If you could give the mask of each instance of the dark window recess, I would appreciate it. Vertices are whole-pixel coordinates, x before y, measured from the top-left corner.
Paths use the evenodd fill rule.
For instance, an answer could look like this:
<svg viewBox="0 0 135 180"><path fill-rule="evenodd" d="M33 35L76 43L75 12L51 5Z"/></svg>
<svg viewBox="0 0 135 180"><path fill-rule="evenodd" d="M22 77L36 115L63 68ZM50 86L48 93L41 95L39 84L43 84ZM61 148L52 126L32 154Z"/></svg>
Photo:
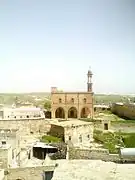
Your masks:
<svg viewBox="0 0 135 180"><path fill-rule="evenodd" d="M43 173L43 180L51 180L53 177L53 173L55 172L51 171L47 171Z"/></svg>
<svg viewBox="0 0 135 180"><path fill-rule="evenodd" d="M13 117L16 119L16 116Z"/></svg>
<svg viewBox="0 0 135 180"><path fill-rule="evenodd" d="M62 99L60 97L59 99L59 103L62 103Z"/></svg>
<svg viewBox="0 0 135 180"><path fill-rule="evenodd" d="M80 134L79 139L79 141L82 142L82 136Z"/></svg>
<svg viewBox="0 0 135 180"><path fill-rule="evenodd" d="M74 98L71 98L71 102L74 103Z"/></svg>
<svg viewBox="0 0 135 180"><path fill-rule="evenodd" d="M69 136L69 141L71 141L71 136Z"/></svg>
<svg viewBox="0 0 135 180"><path fill-rule="evenodd" d="M2 145L5 145L6 143L6 141L2 141Z"/></svg>
<svg viewBox="0 0 135 180"><path fill-rule="evenodd" d="M86 103L86 98L84 98L84 103Z"/></svg>
<svg viewBox="0 0 135 180"><path fill-rule="evenodd" d="M29 115L25 116L28 118L29 118Z"/></svg>
<svg viewBox="0 0 135 180"><path fill-rule="evenodd" d="M90 137L90 135L87 135L88 140Z"/></svg>
<svg viewBox="0 0 135 180"><path fill-rule="evenodd" d="M106 122L104 125L104 130L108 130L108 124Z"/></svg>

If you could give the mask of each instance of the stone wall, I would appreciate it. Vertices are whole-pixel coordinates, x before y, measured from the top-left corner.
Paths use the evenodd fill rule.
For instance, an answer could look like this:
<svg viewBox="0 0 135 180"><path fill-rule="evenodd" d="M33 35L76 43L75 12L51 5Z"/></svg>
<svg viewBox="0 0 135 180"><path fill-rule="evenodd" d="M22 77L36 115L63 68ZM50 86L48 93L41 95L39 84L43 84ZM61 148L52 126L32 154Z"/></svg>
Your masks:
<svg viewBox="0 0 135 180"><path fill-rule="evenodd" d="M49 131L50 127L49 122L44 119L23 119L19 120L15 119L17 120L0 120L0 129L18 129L20 134L22 135L26 135L32 133L38 133L40 132L43 133L41 132L45 133Z"/></svg>
<svg viewBox="0 0 135 180"><path fill-rule="evenodd" d="M119 122L115 123L117 122L112 122L111 125L111 129L115 131L119 131L129 133L135 132L135 123L129 123L131 122L125 123Z"/></svg>
<svg viewBox="0 0 135 180"><path fill-rule="evenodd" d="M87 124L81 125L72 125L72 127L65 127L65 141L66 143L70 141L73 145L75 147L87 146L88 147L90 146L92 141L93 141L93 125L88 123Z"/></svg>
<svg viewBox="0 0 135 180"><path fill-rule="evenodd" d="M107 150L95 150L81 149L69 148L69 159L91 159L96 160L111 161L117 161L119 160L119 156L116 154L109 154L109 151Z"/></svg>
<svg viewBox="0 0 135 180"><path fill-rule="evenodd" d="M10 167L10 166L12 162L12 148L13 147L9 146L5 148L1 147L0 150L0 168L4 168L2 169L6 168Z"/></svg>
<svg viewBox="0 0 135 180"><path fill-rule="evenodd" d="M34 167L18 168L10 169L7 171L7 175L6 176L7 180L15 180L19 179L24 180L42 180L43 176L42 178L42 174L46 171L54 171L55 167L53 166L44 167L46 166L41 166L39 167Z"/></svg>
<svg viewBox="0 0 135 180"><path fill-rule="evenodd" d="M63 139L64 141L64 128L60 126L52 124L51 123L51 127L49 132L48 133L49 135L58 137Z"/></svg>
<svg viewBox="0 0 135 180"><path fill-rule="evenodd" d="M129 133L135 132L135 123L131 123L130 121L127 123L122 122L118 121L120 122L114 122L112 120L110 125L109 123L109 129L107 130L111 130L119 132L118 131ZM98 121L94 121L94 127L95 129L104 130L103 125L101 120L96 120Z"/></svg>
<svg viewBox="0 0 135 180"><path fill-rule="evenodd" d="M134 121L135 117L135 105L133 104L113 104L112 109L111 107L111 111L115 114L116 114L121 117L127 119L133 119Z"/></svg>
<svg viewBox="0 0 135 180"><path fill-rule="evenodd" d="M12 129L7 129L3 128L5 129L0 129L0 142L5 141L6 141L6 144L10 144L12 147L13 152L14 150L14 156L16 156L20 151L20 132L19 134L18 130Z"/></svg>
<svg viewBox="0 0 135 180"><path fill-rule="evenodd" d="M0 169L0 180L4 180L4 169Z"/></svg>

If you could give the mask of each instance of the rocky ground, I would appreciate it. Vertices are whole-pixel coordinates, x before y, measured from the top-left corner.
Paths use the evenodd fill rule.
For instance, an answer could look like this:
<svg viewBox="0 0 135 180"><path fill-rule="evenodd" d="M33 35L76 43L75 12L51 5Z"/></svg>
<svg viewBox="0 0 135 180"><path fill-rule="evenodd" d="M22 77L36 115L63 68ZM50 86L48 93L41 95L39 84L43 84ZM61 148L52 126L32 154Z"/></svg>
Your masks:
<svg viewBox="0 0 135 180"><path fill-rule="evenodd" d="M135 178L135 164L118 164L111 162L104 162L100 160L68 160L70 161L62 160L57 160L58 166L56 169L52 180L134 180Z"/></svg>

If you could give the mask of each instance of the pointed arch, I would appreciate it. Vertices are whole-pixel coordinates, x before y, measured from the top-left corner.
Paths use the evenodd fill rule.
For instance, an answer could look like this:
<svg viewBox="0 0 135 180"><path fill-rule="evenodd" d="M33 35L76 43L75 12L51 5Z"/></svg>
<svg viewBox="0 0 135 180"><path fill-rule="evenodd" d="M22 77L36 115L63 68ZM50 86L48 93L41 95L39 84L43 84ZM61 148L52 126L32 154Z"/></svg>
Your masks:
<svg viewBox="0 0 135 180"><path fill-rule="evenodd" d="M83 107L81 111L81 118L87 118L90 113L90 109L87 107Z"/></svg>
<svg viewBox="0 0 135 180"><path fill-rule="evenodd" d="M60 107L56 109L55 114L55 118L60 118L64 119L65 117L65 112L63 108L61 107Z"/></svg>
<svg viewBox="0 0 135 180"><path fill-rule="evenodd" d="M71 107L68 111L68 118L77 118L77 109L75 107Z"/></svg>

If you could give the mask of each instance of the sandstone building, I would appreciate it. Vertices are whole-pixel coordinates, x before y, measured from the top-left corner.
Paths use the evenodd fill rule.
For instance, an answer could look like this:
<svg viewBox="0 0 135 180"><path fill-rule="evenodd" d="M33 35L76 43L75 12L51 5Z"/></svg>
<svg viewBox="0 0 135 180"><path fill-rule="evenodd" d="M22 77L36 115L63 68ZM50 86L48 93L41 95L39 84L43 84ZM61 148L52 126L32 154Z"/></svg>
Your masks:
<svg viewBox="0 0 135 180"><path fill-rule="evenodd" d="M4 108L0 110L0 119L7 119L5 120L12 119L10 120L17 119L41 119L45 118L44 112L39 108L33 107L26 107L28 108L24 107L16 108L12 107L14 108Z"/></svg>
<svg viewBox="0 0 135 180"><path fill-rule="evenodd" d="M93 128L94 130L93 123L91 122L86 122L78 120L71 120L73 121L68 120L70 121L52 122L51 121L51 125L50 132L49 133L54 136L56 136L62 138L64 142L68 144L72 144L73 147L79 147L77 148L86 147L90 147L92 142L93 142Z"/></svg>
<svg viewBox="0 0 135 180"><path fill-rule="evenodd" d="M51 92L51 102L52 100L51 108L51 112L52 118L60 118L64 119L73 118L82 118L93 117L93 98L92 83L91 78L92 80L92 73L89 69L87 76L88 78L87 87L87 91L85 92L59 92L56 87L52 87Z"/></svg>

